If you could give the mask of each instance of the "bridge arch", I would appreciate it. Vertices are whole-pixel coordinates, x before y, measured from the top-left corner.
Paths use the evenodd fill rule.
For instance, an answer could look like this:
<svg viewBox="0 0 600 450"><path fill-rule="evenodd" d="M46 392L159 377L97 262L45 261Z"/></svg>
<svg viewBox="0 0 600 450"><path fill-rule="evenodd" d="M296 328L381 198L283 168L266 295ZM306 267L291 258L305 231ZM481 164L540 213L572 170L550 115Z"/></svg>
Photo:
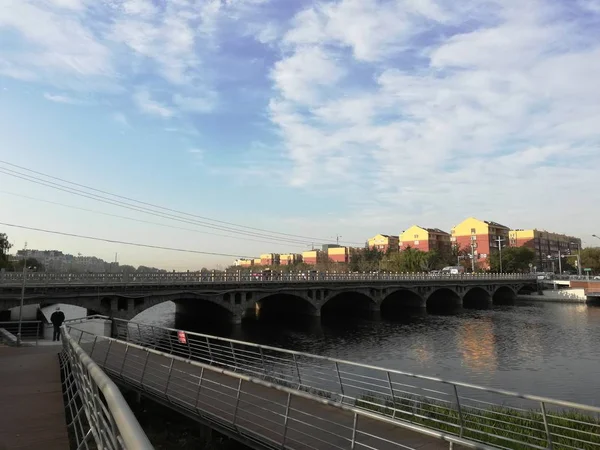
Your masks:
<svg viewBox="0 0 600 450"><path fill-rule="evenodd" d="M463 296L463 306L467 308L484 308L488 306L492 303L492 297L490 293L485 289L478 286L469 288Z"/></svg>
<svg viewBox="0 0 600 450"><path fill-rule="evenodd" d="M299 315L312 316L320 316L320 311L315 302L308 298L294 293L286 292L278 292L276 293L270 293L257 297L255 305L256 316L259 318L278 318L288 316L295 316Z"/></svg>
<svg viewBox="0 0 600 450"><path fill-rule="evenodd" d="M507 286L499 286L494 292L492 296L493 302L495 304L509 304L514 302L516 298L516 294L515 290L511 287Z"/></svg>
<svg viewBox="0 0 600 450"><path fill-rule="evenodd" d="M425 300L419 293L407 288L402 288L391 292L382 300L380 307L382 316L396 316L400 314L408 308L425 308Z"/></svg>
<svg viewBox="0 0 600 450"><path fill-rule="evenodd" d="M355 291L343 291L330 296L321 307L321 314L323 317L346 316L358 316L369 315L378 309L377 302L367 294Z"/></svg>
<svg viewBox="0 0 600 450"><path fill-rule="evenodd" d="M426 306L428 310L440 310L451 309L462 306L462 300L460 296L454 289L446 287L436 289L430 293L426 300Z"/></svg>

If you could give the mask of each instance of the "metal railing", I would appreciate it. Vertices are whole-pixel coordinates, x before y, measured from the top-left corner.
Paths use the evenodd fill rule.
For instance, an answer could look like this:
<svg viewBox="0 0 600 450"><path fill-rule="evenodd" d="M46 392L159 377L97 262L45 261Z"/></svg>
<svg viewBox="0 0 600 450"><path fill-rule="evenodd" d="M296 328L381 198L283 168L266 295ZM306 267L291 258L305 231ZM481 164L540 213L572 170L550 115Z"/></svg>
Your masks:
<svg viewBox="0 0 600 450"><path fill-rule="evenodd" d="M68 428L76 449L131 450L152 450L153 447L115 384L86 353L71 336L64 325L61 332L63 347L60 358Z"/></svg>
<svg viewBox="0 0 600 450"><path fill-rule="evenodd" d="M243 283L281 282L288 283L362 281L384 281L405 280L409 281L434 280L536 280L535 274L474 273L470 274L391 273L348 273L326 272L289 272L253 273L238 271L229 272L183 273L119 273L115 274L105 273L53 273L37 272L24 274L20 272L6 272L0 273L0 285L21 285L25 275L27 286L44 285L108 285L145 284L149 285L180 284Z"/></svg>
<svg viewBox="0 0 600 450"><path fill-rule="evenodd" d="M562 449L600 448L600 407L581 404L451 381L332 358L185 331L114 319L113 331L118 339L153 349L164 353L257 378L329 399L338 404L361 408L375 413L481 442L501 448Z"/></svg>
<svg viewBox="0 0 600 450"><path fill-rule="evenodd" d="M259 377L203 363L117 339L94 335L85 331L70 328L72 334L108 374L155 399L245 443L254 443L253 448L267 448L319 450L330 449L349 450L362 448L376 450L417 449L428 443L438 447L444 442L451 448L455 445L465 448L491 450L491 447L456 436L405 422L354 406L342 403L317 393L304 391Z"/></svg>
<svg viewBox="0 0 600 450"><path fill-rule="evenodd" d="M21 344L28 346L35 345L37 346L39 342L40 334L43 330L43 326L41 321L21 321ZM2 321L0 324L0 340L5 342L9 345L18 345L19 321Z"/></svg>

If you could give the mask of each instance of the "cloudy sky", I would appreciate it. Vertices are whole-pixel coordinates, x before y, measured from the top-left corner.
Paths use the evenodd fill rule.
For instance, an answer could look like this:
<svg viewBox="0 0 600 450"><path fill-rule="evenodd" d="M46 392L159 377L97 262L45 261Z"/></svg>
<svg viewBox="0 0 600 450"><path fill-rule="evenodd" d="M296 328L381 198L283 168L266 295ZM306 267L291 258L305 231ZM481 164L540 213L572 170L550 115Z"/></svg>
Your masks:
<svg viewBox="0 0 600 450"><path fill-rule="evenodd" d="M301 251L341 234L341 242L358 243L379 232L397 234L414 223L447 229L469 216L501 222L514 228L538 228L580 235L588 245L594 244L591 234L600 234L600 83L600 0L168 0L2 0L0 12L0 222L97 237L198 251L250 256L266 252ZM120 261L179 269L228 264L232 257L180 253L86 240L0 226L16 247L56 248Z"/></svg>

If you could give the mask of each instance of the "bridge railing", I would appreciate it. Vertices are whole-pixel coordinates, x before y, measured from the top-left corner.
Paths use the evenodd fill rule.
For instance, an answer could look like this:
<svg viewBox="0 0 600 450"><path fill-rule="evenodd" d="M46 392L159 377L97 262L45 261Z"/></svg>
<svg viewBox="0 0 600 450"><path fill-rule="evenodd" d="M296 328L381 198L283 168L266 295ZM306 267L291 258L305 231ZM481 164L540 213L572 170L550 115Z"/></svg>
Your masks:
<svg viewBox="0 0 600 450"><path fill-rule="evenodd" d="M33 272L24 274L20 272L6 272L0 273L0 285L22 285L24 276L26 286L53 285L132 285L140 284L149 285L227 283L275 283L279 282L288 283L361 281L446 280L536 280L535 274L511 274L489 273L457 274L405 273L380 272L376 273L308 272L261 272L255 273L239 271L219 272L214 272L200 273L82 273L61 273Z"/></svg>
<svg viewBox="0 0 600 450"><path fill-rule="evenodd" d="M227 431L265 448L327 450L367 449L372 450L416 450L426 443L447 444L451 450L456 444L461 448L493 450L491 447L440 431L404 422L313 392L309 392L239 371L204 363L125 341L91 334L86 331L70 328L72 335L76 337L108 374L153 398L213 426L220 431Z"/></svg>
<svg viewBox="0 0 600 450"><path fill-rule="evenodd" d="M113 328L120 339L193 361L247 375L301 391L316 394L341 404L365 409L394 419L398 419L503 448L559 448L563 449L600 448L600 407L590 406L543 397L478 386L342 360L196 333L115 319Z"/></svg>
<svg viewBox="0 0 600 450"><path fill-rule="evenodd" d="M153 450L151 444L116 385L88 355L71 336L64 325L61 329L61 336L63 347L60 357L68 427L77 449L89 449L96 448L108 450Z"/></svg>
<svg viewBox="0 0 600 450"><path fill-rule="evenodd" d="M21 321L21 327L20 331L21 337L21 345L31 346L32 345L38 345L41 331L44 329L41 321ZM0 342L3 341L10 345L19 345L19 321L0 321Z"/></svg>

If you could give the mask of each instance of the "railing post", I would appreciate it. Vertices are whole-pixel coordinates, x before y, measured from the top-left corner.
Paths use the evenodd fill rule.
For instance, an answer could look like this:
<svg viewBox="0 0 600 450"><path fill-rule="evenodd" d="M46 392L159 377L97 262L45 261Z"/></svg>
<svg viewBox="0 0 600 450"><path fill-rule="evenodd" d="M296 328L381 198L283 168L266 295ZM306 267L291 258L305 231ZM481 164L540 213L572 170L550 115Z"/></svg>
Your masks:
<svg viewBox="0 0 600 450"><path fill-rule="evenodd" d="M288 425L289 414L291 402L291 394L289 391L287 399L284 422L284 428L282 437L282 441L281 445L282 449L285 448L285 443Z"/></svg>
<svg viewBox="0 0 600 450"><path fill-rule="evenodd" d="M261 358L261 361L263 369L263 374L266 378L266 371L267 373L266 367L263 350L262 347L259 347L260 354Z"/></svg>
<svg viewBox="0 0 600 450"><path fill-rule="evenodd" d="M198 388L195 401L194 407L199 413L198 406L199 398L201 393L202 383L203 379L204 367L201 367L201 370L198 383Z"/></svg>
<svg viewBox="0 0 600 450"><path fill-rule="evenodd" d="M110 351L112 344L113 341L111 340L110 339L108 348L107 350L105 359L103 365L103 367L106 367L106 365Z"/></svg>
<svg viewBox="0 0 600 450"><path fill-rule="evenodd" d="M545 404L542 400L542 402L540 402L542 414L543 416L544 425L547 437L547 445L549 450L552 450L553 446L553 444L550 430L547 416L546 411Z"/></svg>
<svg viewBox="0 0 600 450"><path fill-rule="evenodd" d="M237 360L235 354L235 350L232 342L230 342L230 348L231 348L234 365L234 372L236 371L238 367Z"/></svg>
<svg viewBox="0 0 600 450"><path fill-rule="evenodd" d="M210 345L210 342L208 336L206 336L206 342L209 355L211 364L212 363L214 363L214 360L212 352Z"/></svg>
<svg viewBox="0 0 600 450"><path fill-rule="evenodd" d="M358 418L358 414L355 412L354 411L353 425L352 432L351 449L354 449L355 447L356 439L356 435Z"/></svg>
<svg viewBox="0 0 600 450"><path fill-rule="evenodd" d="M241 392L242 379L240 377L238 384L237 394L236 399L236 403L234 412L233 423L234 427L235 427L239 405L240 396Z"/></svg>
<svg viewBox="0 0 600 450"><path fill-rule="evenodd" d="M149 358L150 352L148 351L146 351L146 355L147 355L145 360L140 381L140 386L144 391L143 385L145 374Z"/></svg>
<svg viewBox="0 0 600 450"><path fill-rule="evenodd" d="M174 363L174 359L171 359L171 362L169 367L169 371L166 384L164 393L168 401L168 394L167 394L172 372L173 365Z"/></svg>
<svg viewBox="0 0 600 450"><path fill-rule="evenodd" d="M336 360L335 365L336 371L340 387L341 393L341 397L340 402L343 403L343 400L345 396L344 391L343 385L341 377L339 370L339 366L337 361Z"/></svg>
<svg viewBox="0 0 600 450"><path fill-rule="evenodd" d="M293 360L295 365L298 377L298 388L299 390L302 384L302 382L299 367L295 352L291 355L293 356Z"/></svg>
<svg viewBox="0 0 600 450"><path fill-rule="evenodd" d="M126 345L125 356L124 354L123 361L121 366L120 373L119 371L121 378L122 376L124 367L128 353L129 345Z"/></svg>
<svg viewBox="0 0 600 450"><path fill-rule="evenodd" d="M390 374L389 371L386 371L387 378L390 391L392 397L393 407L393 413L392 418L396 419L395 418L397 405L396 406L396 401L393 387Z"/></svg>
<svg viewBox="0 0 600 450"><path fill-rule="evenodd" d="M141 334L140 325L138 322L137 325L138 333L139 343L143 345L143 342Z"/></svg>
<svg viewBox="0 0 600 450"><path fill-rule="evenodd" d="M453 388L459 416L460 425L460 429L459 436L463 438L464 430L464 420L463 416L460 402L457 387L454 383Z"/></svg>

